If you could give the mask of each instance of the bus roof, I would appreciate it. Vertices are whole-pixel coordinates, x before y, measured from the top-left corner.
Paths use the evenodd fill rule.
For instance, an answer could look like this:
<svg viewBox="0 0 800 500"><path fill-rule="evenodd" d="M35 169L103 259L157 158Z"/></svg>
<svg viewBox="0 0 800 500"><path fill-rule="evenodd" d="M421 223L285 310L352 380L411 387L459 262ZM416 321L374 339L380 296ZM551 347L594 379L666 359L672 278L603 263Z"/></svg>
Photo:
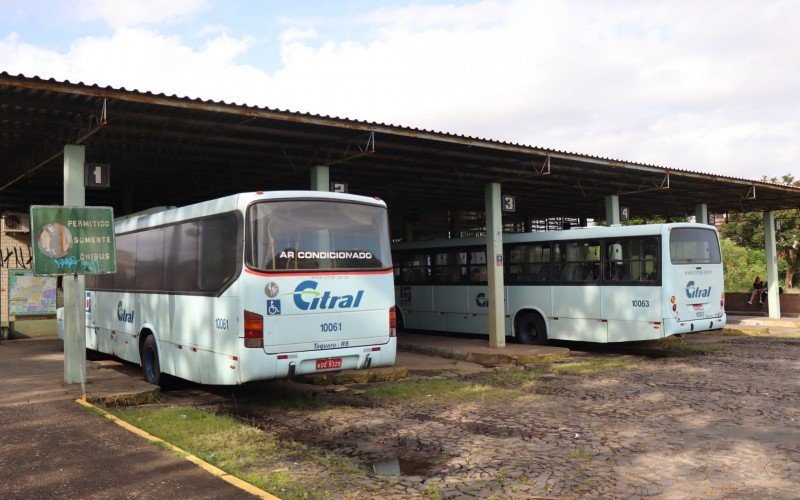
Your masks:
<svg viewBox="0 0 800 500"><path fill-rule="evenodd" d="M620 226L581 228L542 232L513 233L503 234L503 243L530 243L548 241L561 241L580 240L597 238L628 237L664 234L673 228L680 227L703 229L717 231L714 226L692 223L683 222L679 223L672 223ZM393 244L391 249L396 250L434 248L442 248L460 246L485 246L487 237L471 237L469 238L460 238L420 241Z"/></svg>
<svg viewBox="0 0 800 500"><path fill-rule="evenodd" d="M180 207L158 207L115 219L115 231L120 232L128 232L143 228L174 222L202 217L217 213L229 212L259 200L328 200L368 204L386 208L386 203L378 198L373 198L359 195L318 191L307 191L294 190L290 191L261 191L241 193Z"/></svg>

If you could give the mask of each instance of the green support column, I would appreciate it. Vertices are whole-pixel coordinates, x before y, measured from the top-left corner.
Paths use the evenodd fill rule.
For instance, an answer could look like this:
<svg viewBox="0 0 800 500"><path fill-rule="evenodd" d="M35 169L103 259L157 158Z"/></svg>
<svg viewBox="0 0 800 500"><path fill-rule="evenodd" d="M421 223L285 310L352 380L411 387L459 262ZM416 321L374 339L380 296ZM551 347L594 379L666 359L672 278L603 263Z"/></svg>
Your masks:
<svg viewBox="0 0 800 500"><path fill-rule="evenodd" d="M619 200L618 196L614 195L605 196L606 218L606 222L608 226L620 224L620 217Z"/></svg>
<svg viewBox="0 0 800 500"><path fill-rule="evenodd" d="M768 309L769 317L774 318L781 318L778 275L775 222L773 212L769 211L764 213L763 217L764 225L766 259L768 290Z"/></svg>
<svg viewBox="0 0 800 500"><path fill-rule="evenodd" d="M488 276L487 290L488 294L490 347L505 348L505 309L503 261L501 187L500 183L490 183L485 186L485 202L486 236L487 248L486 252Z"/></svg>
<svg viewBox="0 0 800 500"><path fill-rule="evenodd" d="M86 382L85 373L86 348L85 321L85 289L83 276L69 275L63 277L64 307L64 380L66 384L82 383ZM85 160L85 146L67 145L64 150L64 206L85 206L84 168Z"/></svg>
<svg viewBox="0 0 800 500"><path fill-rule="evenodd" d="M327 166L316 166L311 168L311 190L318 191L330 191L330 181L329 172L330 168Z"/></svg>
<svg viewBox="0 0 800 500"><path fill-rule="evenodd" d="M708 224L708 213L707 204L703 203L695 204L695 222L701 224Z"/></svg>

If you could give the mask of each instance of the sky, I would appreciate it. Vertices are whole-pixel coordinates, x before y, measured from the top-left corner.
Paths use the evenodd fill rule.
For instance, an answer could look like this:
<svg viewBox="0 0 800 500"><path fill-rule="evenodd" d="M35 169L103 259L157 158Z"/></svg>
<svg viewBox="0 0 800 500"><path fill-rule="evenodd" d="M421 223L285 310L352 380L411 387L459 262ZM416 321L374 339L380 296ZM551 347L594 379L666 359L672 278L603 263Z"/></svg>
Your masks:
<svg viewBox="0 0 800 500"><path fill-rule="evenodd" d="M752 179L790 175L800 178L800 1L672 0L547 1L533 0L429 1L127 0L40 1L0 0L0 70L5 72L335 116L434 130L656 165Z"/></svg>

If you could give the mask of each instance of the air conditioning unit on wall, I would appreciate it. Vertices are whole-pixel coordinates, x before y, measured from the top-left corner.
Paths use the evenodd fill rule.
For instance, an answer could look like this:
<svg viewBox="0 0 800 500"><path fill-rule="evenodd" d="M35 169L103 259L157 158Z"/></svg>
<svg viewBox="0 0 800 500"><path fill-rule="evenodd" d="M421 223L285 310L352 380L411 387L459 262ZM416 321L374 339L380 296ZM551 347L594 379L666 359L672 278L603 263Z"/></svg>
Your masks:
<svg viewBox="0 0 800 500"><path fill-rule="evenodd" d="M30 232L30 218L29 214L23 213L8 213L1 219L3 220L2 231L11 233L12 232L20 232L18 233Z"/></svg>

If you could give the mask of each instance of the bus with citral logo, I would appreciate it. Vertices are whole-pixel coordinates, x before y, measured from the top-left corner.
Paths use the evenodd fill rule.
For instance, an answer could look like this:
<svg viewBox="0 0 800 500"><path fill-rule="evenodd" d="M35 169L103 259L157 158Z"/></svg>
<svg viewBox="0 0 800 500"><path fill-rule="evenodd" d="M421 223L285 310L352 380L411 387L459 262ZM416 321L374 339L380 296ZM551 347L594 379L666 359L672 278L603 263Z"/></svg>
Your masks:
<svg viewBox="0 0 800 500"><path fill-rule="evenodd" d="M488 334L487 264L503 267L506 333L527 344L543 344L551 339L605 343L657 339L679 334L723 329L726 322L723 269L718 233L713 226L689 223L584 228L560 231L503 234L503 255L487 258L485 237L399 243L393 246L398 321L405 328L480 334Z"/></svg>
<svg viewBox="0 0 800 500"><path fill-rule="evenodd" d="M120 218L115 222L117 273L87 277L86 347L142 365L145 380L158 385L165 374L205 384L229 385L313 373L394 365L396 353L396 336L391 255L385 202L362 196L322 192L286 191L243 193L183 207L155 210Z"/></svg>

